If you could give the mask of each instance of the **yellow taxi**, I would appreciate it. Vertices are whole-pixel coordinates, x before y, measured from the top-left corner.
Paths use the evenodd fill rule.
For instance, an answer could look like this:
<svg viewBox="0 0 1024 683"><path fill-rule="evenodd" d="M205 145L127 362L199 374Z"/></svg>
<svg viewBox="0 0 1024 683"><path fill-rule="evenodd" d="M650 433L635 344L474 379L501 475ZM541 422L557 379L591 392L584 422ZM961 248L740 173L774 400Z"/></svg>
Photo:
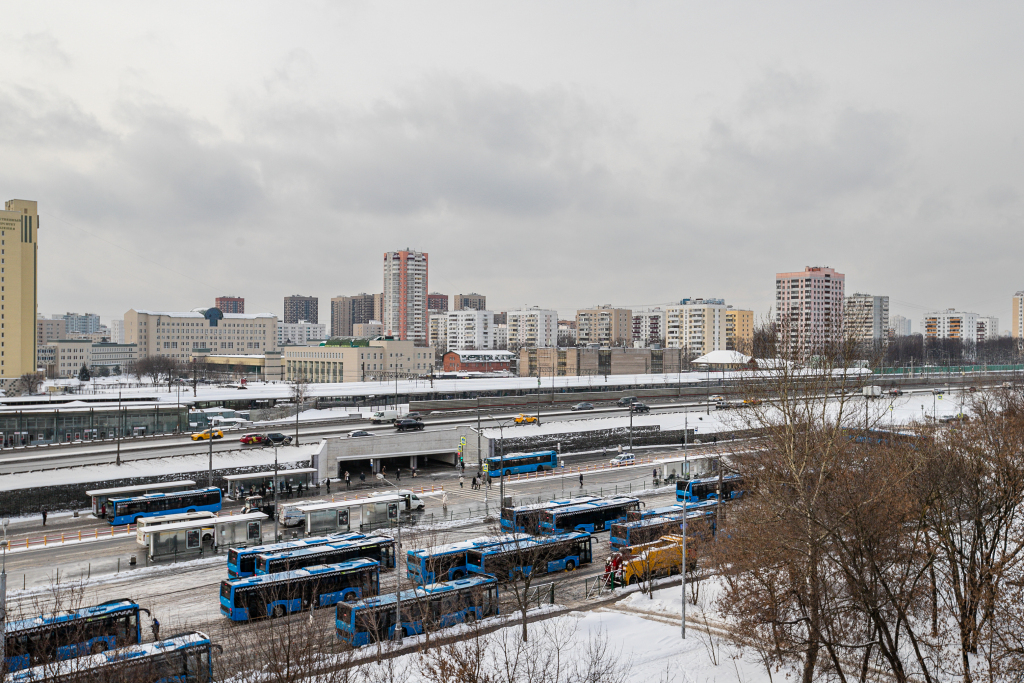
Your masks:
<svg viewBox="0 0 1024 683"><path fill-rule="evenodd" d="M514 420L515 424L519 425L526 424L532 424L538 422L538 417L531 415L519 414Z"/></svg>
<svg viewBox="0 0 1024 683"><path fill-rule="evenodd" d="M219 439L224 437L223 431L219 429L208 429L197 433L192 434L191 437L192 441L215 439Z"/></svg>

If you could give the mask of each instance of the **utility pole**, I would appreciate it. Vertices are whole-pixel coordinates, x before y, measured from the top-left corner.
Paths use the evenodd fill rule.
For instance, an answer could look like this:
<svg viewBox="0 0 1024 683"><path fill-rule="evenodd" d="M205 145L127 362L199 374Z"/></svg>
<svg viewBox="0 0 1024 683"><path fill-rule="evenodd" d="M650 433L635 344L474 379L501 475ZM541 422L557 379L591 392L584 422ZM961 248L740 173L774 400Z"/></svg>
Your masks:
<svg viewBox="0 0 1024 683"><path fill-rule="evenodd" d="M209 451L209 462L208 483L208 487L212 487L213 483L213 447L214 433L215 433L211 418L208 431Z"/></svg>
<svg viewBox="0 0 1024 683"><path fill-rule="evenodd" d="M633 416L634 412L632 403L630 403L627 409L629 412L629 449L632 454L633 447Z"/></svg>
<svg viewBox="0 0 1024 683"><path fill-rule="evenodd" d="M276 543L279 537L278 534L279 530L278 527L279 522L278 505L278 447L276 442L274 447L275 457L275 464L273 485L274 491L274 542Z"/></svg>
<svg viewBox="0 0 1024 683"><path fill-rule="evenodd" d="M120 436L122 427L121 424L122 420L121 407L121 391L119 391L118 404L118 423L116 428L117 442L117 448L116 465L121 466L120 445Z"/></svg>
<svg viewBox="0 0 1024 683"><path fill-rule="evenodd" d="M682 543L681 552L682 563L680 573L682 578L681 585L681 603L682 607L681 614L681 636L684 641L686 638L686 628L685 624L686 614L686 553L687 531L687 513L684 508L683 518L682 535L683 539Z"/></svg>

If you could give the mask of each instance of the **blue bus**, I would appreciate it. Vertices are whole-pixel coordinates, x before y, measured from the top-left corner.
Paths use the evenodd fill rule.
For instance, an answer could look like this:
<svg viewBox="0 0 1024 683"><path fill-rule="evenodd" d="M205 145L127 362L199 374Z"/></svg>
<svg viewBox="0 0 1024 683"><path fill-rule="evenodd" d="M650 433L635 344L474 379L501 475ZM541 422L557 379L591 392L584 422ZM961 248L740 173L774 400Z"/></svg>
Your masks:
<svg viewBox="0 0 1024 683"><path fill-rule="evenodd" d="M196 631L176 635L158 642L131 645L125 648L50 664L44 664L9 675L5 680L9 683L79 683L83 681L110 682L131 681L135 683L208 683L213 681L212 648L220 650L220 646L212 644L209 637L204 633Z"/></svg>
<svg viewBox="0 0 1024 683"><path fill-rule="evenodd" d="M718 498L719 476L678 481L676 485L676 497L678 502L694 502ZM743 495L744 488L744 477L740 474L727 474L722 476L723 495L728 499L738 498Z"/></svg>
<svg viewBox="0 0 1024 683"><path fill-rule="evenodd" d="M112 499L107 501L107 519L113 525L125 525L135 523L141 518L162 515L201 511L217 512L221 511L221 490L216 487L163 493L156 493L130 498Z"/></svg>
<svg viewBox="0 0 1024 683"><path fill-rule="evenodd" d="M287 572L222 581L220 596L222 614L234 621L245 621L266 616L277 617L296 612L330 606L340 601L351 601L379 594L379 563L373 560L362 558L338 564L314 566Z"/></svg>
<svg viewBox="0 0 1024 683"><path fill-rule="evenodd" d="M518 533L537 533L540 511L570 505L574 505L601 500L601 497L589 496L550 501L542 503L537 503L502 509L500 524L502 530Z"/></svg>
<svg viewBox="0 0 1024 683"><path fill-rule="evenodd" d="M699 510L705 507L713 507L717 504L714 498L706 501L685 503L681 502L656 508L645 508L641 510L628 512L626 516L626 522L631 522L654 517L679 514L685 511Z"/></svg>
<svg viewBox="0 0 1024 683"><path fill-rule="evenodd" d="M612 525L609 543L610 547L614 549L646 543L656 540L664 535L681 533L684 520L689 524L704 519L713 517L715 509L701 506L703 508L666 516L652 517L641 520L617 523ZM716 501L710 501L712 506L717 505Z"/></svg>
<svg viewBox="0 0 1024 683"><path fill-rule="evenodd" d="M502 457L491 457L486 459L489 476L493 478L505 475L533 472L540 472L546 469L555 469L559 465L557 451L551 450L531 453L519 453L509 454Z"/></svg>
<svg viewBox="0 0 1024 683"><path fill-rule="evenodd" d="M442 628L499 614L499 595L496 578L489 576L470 576L456 581L430 584L396 594L392 593L351 603L338 603L336 610L336 627L338 638L356 648L373 642L393 639L397 627L403 636L417 635L436 628ZM396 602L400 609L402 623L396 624Z"/></svg>
<svg viewBox="0 0 1024 683"><path fill-rule="evenodd" d="M617 498L609 498L582 504L555 508L541 511L539 519L539 533L544 534L552 534L570 531L585 531L591 533L607 530L615 523L625 521L627 514L632 511L639 511L641 503L637 498L621 497Z"/></svg>
<svg viewBox="0 0 1024 683"><path fill-rule="evenodd" d="M256 575L274 574L316 565L341 563L358 558L366 558L378 561L383 572L396 566L395 549L395 540L389 537L371 536L357 539L341 540L304 548L272 553L263 553L257 556L256 565Z"/></svg>
<svg viewBox="0 0 1024 683"><path fill-rule="evenodd" d="M105 602L101 604L68 612L8 622L5 627L5 669L10 672L141 643L140 611L148 612L133 601L125 599Z"/></svg>
<svg viewBox="0 0 1024 683"><path fill-rule="evenodd" d="M546 573L565 570L572 571L583 564L588 564L592 562L591 534L584 532L574 532L544 537L530 537L506 542L496 545L467 551L467 566L472 573L494 575L505 573L511 578L517 574Z"/></svg>
<svg viewBox="0 0 1024 683"><path fill-rule="evenodd" d="M257 557L261 554L284 552L336 542L364 538L363 534L355 532L308 538L257 546L237 548L229 548L227 555L228 578L243 578L255 575Z"/></svg>
<svg viewBox="0 0 1024 683"><path fill-rule="evenodd" d="M510 541L523 536L512 534L504 534L496 536L487 536L421 549L407 550L407 577L419 585L431 584L439 581L449 581L467 576L466 555L469 550L495 545L506 541Z"/></svg>

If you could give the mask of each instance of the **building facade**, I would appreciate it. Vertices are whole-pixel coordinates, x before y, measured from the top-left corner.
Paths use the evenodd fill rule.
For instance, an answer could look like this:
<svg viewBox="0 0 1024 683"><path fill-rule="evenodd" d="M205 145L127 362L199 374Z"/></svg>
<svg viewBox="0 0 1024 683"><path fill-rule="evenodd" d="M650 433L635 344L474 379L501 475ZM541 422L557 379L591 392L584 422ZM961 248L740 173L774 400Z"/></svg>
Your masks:
<svg viewBox="0 0 1024 683"><path fill-rule="evenodd" d="M282 350L282 363L285 381L290 381L300 378L312 383L335 383L418 377L431 374L434 367L434 353L432 348L415 345L412 341L389 339L373 339L366 342L354 342L350 344L324 344L308 347L287 347Z"/></svg>
<svg viewBox="0 0 1024 683"><path fill-rule="evenodd" d="M235 296L222 296L215 299L215 307L222 311L223 313L244 314L244 298Z"/></svg>
<svg viewBox="0 0 1024 683"><path fill-rule="evenodd" d="M446 350L489 350L494 348L493 329L493 312L484 310L466 309L448 311L446 315Z"/></svg>
<svg viewBox="0 0 1024 683"><path fill-rule="evenodd" d="M889 296L875 296L868 294L856 293L845 298L844 305L844 322L848 333L861 343L877 343L886 338L889 319Z"/></svg>
<svg viewBox="0 0 1024 683"><path fill-rule="evenodd" d="M503 350L490 350L486 351L472 350L451 350L444 354L442 361L442 369L446 372L509 372L513 370L517 357L515 353Z"/></svg>
<svg viewBox="0 0 1024 683"><path fill-rule="evenodd" d="M979 342L996 340L999 336L999 321L997 317L983 316L979 316L976 329L977 334L975 339Z"/></svg>
<svg viewBox="0 0 1024 683"><path fill-rule="evenodd" d="M293 295L284 297L284 312L283 323L297 323L300 321L305 321L313 323L318 323L318 298L313 296Z"/></svg>
<svg viewBox="0 0 1024 683"><path fill-rule="evenodd" d="M124 336L124 321L121 319L112 319L110 327L110 341L117 343L125 343Z"/></svg>
<svg viewBox="0 0 1024 683"><path fill-rule="evenodd" d="M63 339L67 338L66 329L66 321L62 318L53 319L39 318L36 321L36 345L48 344L52 340Z"/></svg>
<svg viewBox="0 0 1024 683"><path fill-rule="evenodd" d="M891 315L889 321L889 331L891 335L895 337L908 336L911 334L911 322L909 318L901 315Z"/></svg>
<svg viewBox="0 0 1024 683"><path fill-rule="evenodd" d="M679 373L687 362L680 349L590 348L546 348L524 347L519 350L519 376L549 377L554 376L578 376Z"/></svg>
<svg viewBox="0 0 1024 683"><path fill-rule="evenodd" d="M508 347L520 348L524 346L535 347L556 347L558 324L557 311L533 307L507 312Z"/></svg>
<svg viewBox="0 0 1024 683"><path fill-rule="evenodd" d="M493 349L504 350L508 348L508 326L504 323L500 324L496 323L493 326Z"/></svg>
<svg viewBox="0 0 1024 683"><path fill-rule="evenodd" d="M22 374L36 371L37 264L38 252L37 241L39 225L37 204L34 200L7 200L0 214L0 332L0 380L18 379Z"/></svg>
<svg viewBox="0 0 1024 683"><path fill-rule="evenodd" d="M427 307L428 275L428 253L409 250L388 252L384 256L384 296L382 321L387 335L403 340L409 340L423 345L427 343L429 322Z"/></svg>
<svg viewBox="0 0 1024 683"><path fill-rule="evenodd" d="M427 295L428 303L428 311L431 313L446 313L449 309L449 295L437 293L431 293Z"/></svg>
<svg viewBox="0 0 1024 683"><path fill-rule="evenodd" d="M783 349L791 353L808 355L816 352L821 346L838 340L842 333L844 300L845 296L845 275L829 267L807 266L804 271L776 273L776 320Z"/></svg>
<svg viewBox="0 0 1024 683"><path fill-rule="evenodd" d="M979 320L980 316L975 313L957 311L953 308L942 311L928 313L923 317L921 325L925 338L956 339L963 341L971 341L976 340Z"/></svg>
<svg viewBox="0 0 1024 683"><path fill-rule="evenodd" d="M335 337L345 337L354 336L354 325L378 319L374 317L374 307L375 295L361 293L353 296L340 296L331 298L330 325L330 336Z"/></svg>
<svg viewBox="0 0 1024 683"><path fill-rule="evenodd" d="M631 309L613 308L609 304L591 309L578 310L576 316L576 333L577 343L584 344L598 344L604 346L622 346L632 341L633 329L632 313Z"/></svg>
<svg viewBox="0 0 1024 683"><path fill-rule="evenodd" d="M282 347L288 345L304 345L311 341L327 340L326 324L303 321L296 323L277 323L277 346Z"/></svg>
<svg viewBox="0 0 1024 683"><path fill-rule="evenodd" d="M184 361L190 358L193 350L206 349L211 352L253 354L277 350L277 317L271 313L251 314L224 314L217 308L197 309L187 312L162 312L131 309L125 315L125 343L138 345L138 357L165 356Z"/></svg>
<svg viewBox="0 0 1024 683"><path fill-rule="evenodd" d="M632 342L642 348L650 347L655 344L664 344L665 334L665 312L660 307L647 311L634 311L632 318Z"/></svg>
<svg viewBox="0 0 1024 683"><path fill-rule="evenodd" d="M486 309L486 296L475 293L459 294L454 296L454 300L452 310L458 311L467 309L478 310L482 311Z"/></svg>
<svg viewBox="0 0 1024 683"><path fill-rule="evenodd" d="M85 339L52 340L47 346L53 350L52 355L53 377L77 377L83 365L93 372L99 367L119 368L123 371L138 359L137 346L133 344L120 344L108 342L95 343ZM51 374L48 368L47 375Z"/></svg>
<svg viewBox="0 0 1024 683"><path fill-rule="evenodd" d="M353 326L352 337L359 338L373 338L383 336L383 325L380 321L374 320L363 323L357 323Z"/></svg>
<svg viewBox="0 0 1024 683"><path fill-rule="evenodd" d="M717 350L722 350L726 348L727 307L723 299L684 298L678 305L665 307L665 339L666 347L672 349L682 349L685 357L699 356Z"/></svg>
<svg viewBox="0 0 1024 683"><path fill-rule="evenodd" d="M447 313L436 313L429 316L428 345L434 348L440 354L444 353L447 349Z"/></svg>
<svg viewBox="0 0 1024 683"><path fill-rule="evenodd" d="M745 350L748 354L752 348L753 337L754 315L752 310L726 308L726 350Z"/></svg>
<svg viewBox="0 0 1024 683"><path fill-rule="evenodd" d="M1024 339L1024 291L1019 291L1014 294L1012 301L1011 336L1018 339Z"/></svg>

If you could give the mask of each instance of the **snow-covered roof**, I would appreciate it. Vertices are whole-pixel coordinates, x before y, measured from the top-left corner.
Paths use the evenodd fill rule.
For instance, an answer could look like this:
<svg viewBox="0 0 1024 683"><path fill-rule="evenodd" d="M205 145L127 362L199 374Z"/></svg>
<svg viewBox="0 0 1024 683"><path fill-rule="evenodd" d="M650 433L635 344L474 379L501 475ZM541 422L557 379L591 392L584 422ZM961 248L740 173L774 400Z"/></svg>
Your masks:
<svg viewBox="0 0 1024 683"><path fill-rule="evenodd" d="M509 361L518 355L514 353L506 350L454 350L447 352L456 354L464 361L474 361L478 362L485 361Z"/></svg>
<svg viewBox="0 0 1024 683"><path fill-rule="evenodd" d="M745 365L750 362L751 357L732 350L715 350L696 359L692 363L698 365Z"/></svg>
<svg viewBox="0 0 1024 683"><path fill-rule="evenodd" d="M186 312L182 311L175 312L173 311L161 311L135 310L136 313L153 316L163 316L179 318L187 318L204 319L206 309L194 309ZM276 314L268 313L244 314L226 313L222 314L223 319L228 320L236 319L243 320L247 320L271 318L276 318Z"/></svg>

